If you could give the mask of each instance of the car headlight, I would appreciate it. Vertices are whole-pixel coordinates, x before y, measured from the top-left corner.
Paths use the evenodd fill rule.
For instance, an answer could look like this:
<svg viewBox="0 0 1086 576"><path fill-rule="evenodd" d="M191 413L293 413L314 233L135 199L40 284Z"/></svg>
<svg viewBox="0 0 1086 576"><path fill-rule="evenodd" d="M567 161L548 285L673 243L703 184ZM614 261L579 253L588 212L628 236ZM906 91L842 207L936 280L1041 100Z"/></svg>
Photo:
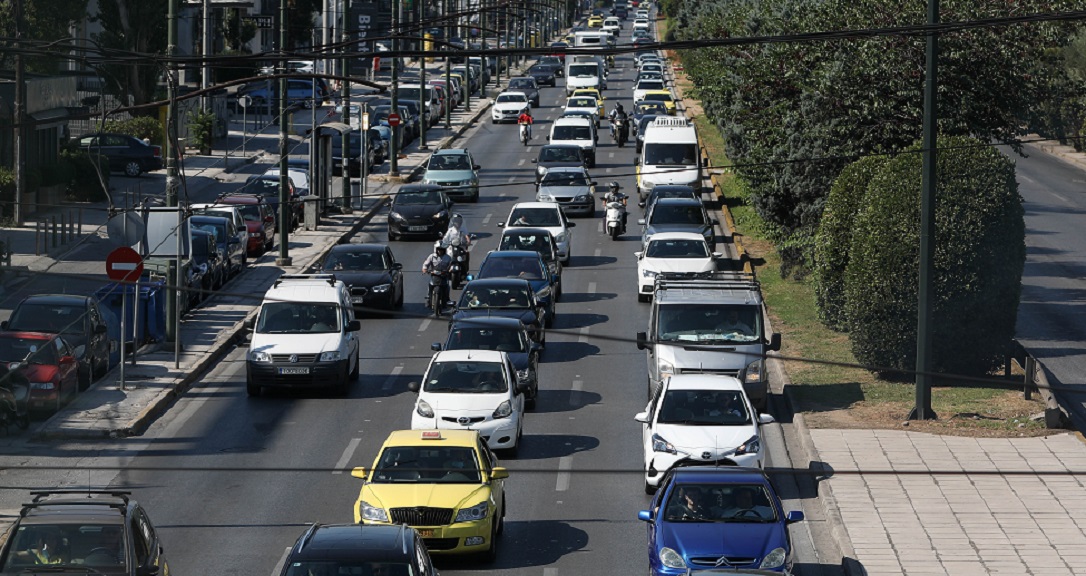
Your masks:
<svg viewBox="0 0 1086 576"><path fill-rule="evenodd" d="M255 232L250 232L248 236L251 238L256 238L261 236L261 233Z"/></svg>
<svg viewBox="0 0 1086 576"><path fill-rule="evenodd" d="M542 202L550 202L554 201L552 195L540 191L537 195L537 201Z"/></svg>
<svg viewBox="0 0 1086 576"><path fill-rule="evenodd" d="M574 201L581 202L588 201L590 198L590 196L586 194L582 194L575 197Z"/></svg>
<svg viewBox="0 0 1086 576"><path fill-rule="evenodd" d="M390 219L399 222L406 222L407 220L406 218L398 213L394 212L391 212L389 216Z"/></svg>
<svg viewBox="0 0 1086 576"><path fill-rule="evenodd" d="M382 293L386 292L391 288L391 284L381 284L372 287L370 291L377 293Z"/></svg>
<svg viewBox="0 0 1086 576"><path fill-rule="evenodd" d="M468 508L463 508L459 510L454 521L456 523L482 520L488 517L489 509L489 503L485 501Z"/></svg>
<svg viewBox="0 0 1086 576"><path fill-rule="evenodd" d="M653 434L651 439L653 452L660 452L672 454L678 454L678 451L673 444L668 441L658 434Z"/></svg>
<svg viewBox="0 0 1086 576"><path fill-rule="evenodd" d="M747 384L760 383L763 378L763 359L757 359L746 366L743 377L744 383Z"/></svg>
<svg viewBox="0 0 1086 576"><path fill-rule="evenodd" d="M658 368L659 376L661 380L674 374L675 372L674 364L666 360L658 360Z"/></svg>
<svg viewBox="0 0 1086 576"><path fill-rule="evenodd" d="M492 415L494 419L499 419L509 417L512 413L512 409L510 401L506 400L501 403L495 410Z"/></svg>
<svg viewBox="0 0 1086 576"><path fill-rule="evenodd" d="M29 386L31 390L54 390L55 386L53 382L31 382Z"/></svg>
<svg viewBox="0 0 1086 576"><path fill-rule="evenodd" d="M436 220L442 220L448 218L448 212L444 210L443 210L434 215L432 218Z"/></svg>
<svg viewBox="0 0 1086 576"><path fill-rule="evenodd" d="M322 352L320 356L320 362L328 362L339 361L342 356L340 351L336 350L334 351L330 351Z"/></svg>
<svg viewBox="0 0 1086 576"><path fill-rule="evenodd" d="M556 244L568 242L568 233L566 232L562 232L555 237Z"/></svg>
<svg viewBox="0 0 1086 576"><path fill-rule="evenodd" d="M665 547L660 550L659 557L662 563L666 567L676 569L685 569L687 566L679 553L668 547Z"/></svg>
<svg viewBox="0 0 1086 576"><path fill-rule="evenodd" d="M736 448L734 453L737 455L752 454L759 453L761 448L760 443L760 436L754 435Z"/></svg>
<svg viewBox="0 0 1086 576"><path fill-rule="evenodd" d="M271 354L265 351L252 351L250 354L250 360L255 363L271 363L272 361Z"/></svg>
<svg viewBox="0 0 1086 576"><path fill-rule="evenodd" d="M650 192L655 188L656 183L648 180L642 179L642 187L646 190Z"/></svg>
<svg viewBox="0 0 1086 576"><path fill-rule="evenodd" d="M642 278L654 278L657 274L657 272L646 268L647 269L642 269L641 274Z"/></svg>
<svg viewBox="0 0 1086 576"><path fill-rule="evenodd" d="M416 412L420 417L427 418L434 418L434 412L431 406L424 400L420 399L417 403L416 408Z"/></svg>
<svg viewBox="0 0 1086 576"><path fill-rule="evenodd" d="M758 569L774 569L782 566L785 562L787 555L785 549L778 547L765 556Z"/></svg>
<svg viewBox="0 0 1086 576"><path fill-rule="evenodd" d="M425 178L422 181L422 183L428 185L432 185L436 184L436 181L431 179Z"/></svg>
<svg viewBox="0 0 1086 576"><path fill-rule="evenodd" d="M364 520L379 522L387 522L389 521L387 513L383 508L373 506L364 501L360 501L359 506L359 511L360 517Z"/></svg>
<svg viewBox="0 0 1086 576"><path fill-rule="evenodd" d="M472 179L468 179L461 182L460 183L461 186L472 186L476 184L476 182Z"/></svg>

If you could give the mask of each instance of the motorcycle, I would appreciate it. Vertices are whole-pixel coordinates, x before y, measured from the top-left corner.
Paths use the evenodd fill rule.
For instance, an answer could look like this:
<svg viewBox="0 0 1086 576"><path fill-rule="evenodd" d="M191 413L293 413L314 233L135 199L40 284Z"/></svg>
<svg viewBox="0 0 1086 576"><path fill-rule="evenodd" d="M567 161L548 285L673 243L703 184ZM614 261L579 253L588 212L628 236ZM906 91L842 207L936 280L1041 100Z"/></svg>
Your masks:
<svg viewBox="0 0 1086 576"><path fill-rule="evenodd" d="M531 137L531 125L526 123L520 123L520 139L526 147Z"/></svg>
<svg viewBox="0 0 1086 576"><path fill-rule="evenodd" d="M613 135L618 147L623 147L627 140L628 136L628 127L626 123L626 118L617 115L612 121L613 127Z"/></svg>
<svg viewBox="0 0 1086 576"><path fill-rule="evenodd" d="M18 363L13 363L8 365L0 365L0 427L6 434L9 426L14 423L19 429L26 430L29 426L28 400L29 390L29 381L21 370L22 364Z"/></svg>
<svg viewBox="0 0 1086 576"><path fill-rule="evenodd" d="M605 231L613 240L617 240L620 236L626 232L626 226L627 212L626 207L628 200L628 196L618 192L618 185L612 182L611 191L604 197L605 207Z"/></svg>
<svg viewBox="0 0 1086 576"><path fill-rule="evenodd" d="M464 242L460 244L454 244L449 247L449 254L452 260L452 265L450 269L450 284L452 289L459 289L465 278L470 267L470 253L472 245L470 236L465 235Z"/></svg>
<svg viewBox="0 0 1086 576"><path fill-rule="evenodd" d="M444 310L448 297L448 272L430 271L429 290L427 298L427 306L433 313L435 317L440 317Z"/></svg>

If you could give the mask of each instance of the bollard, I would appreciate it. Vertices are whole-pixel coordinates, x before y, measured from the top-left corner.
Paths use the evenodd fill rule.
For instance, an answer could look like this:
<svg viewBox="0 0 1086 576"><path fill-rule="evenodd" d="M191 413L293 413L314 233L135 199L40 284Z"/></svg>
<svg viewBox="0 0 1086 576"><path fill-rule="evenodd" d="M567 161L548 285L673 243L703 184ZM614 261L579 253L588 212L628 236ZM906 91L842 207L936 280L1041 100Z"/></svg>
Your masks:
<svg viewBox="0 0 1086 576"><path fill-rule="evenodd" d="M35 221L35 233L34 240L35 248L35 255L40 257L41 253L42 234L40 221Z"/></svg>
<svg viewBox="0 0 1086 576"><path fill-rule="evenodd" d="M58 233L56 216L51 216L51 232L52 248L56 248L58 245Z"/></svg>
<svg viewBox="0 0 1086 576"><path fill-rule="evenodd" d="M67 222L64 213L61 213L60 218L60 241L61 245L65 245L69 242Z"/></svg>
<svg viewBox="0 0 1086 576"><path fill-rule="evenodd" d="M81 236L82 233L83 223L83 209L79 207L78 212L78 232Z"/></svg>
<svg viewBox="0 0 1086 576"><path fill-rule="evenodd" d="M1031 400L1032 396L1032 392L1034 385L1035 359L1031 356L1027 355L1025 360L1024 375L1024 400Z"/></svg>

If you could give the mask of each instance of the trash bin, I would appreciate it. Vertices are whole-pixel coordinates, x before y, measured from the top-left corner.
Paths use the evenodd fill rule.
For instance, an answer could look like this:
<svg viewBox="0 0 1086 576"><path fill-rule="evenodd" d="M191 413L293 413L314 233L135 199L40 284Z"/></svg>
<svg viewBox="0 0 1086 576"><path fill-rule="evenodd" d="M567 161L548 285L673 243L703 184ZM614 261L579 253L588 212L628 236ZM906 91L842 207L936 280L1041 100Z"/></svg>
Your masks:
<svg viewBox="0 0 1086 576"><path fill-rule="evenodd" d="M319 221L320 215L322 208L319 196L313 195L299 197L303 204L303 222L304 230L311 231L316 231Z"/></svg>
<svg viewBox="0 0 1086 576"><path fill-rule="evenodd" d="M136 286L123 284L110 283L97 290L95 294L102 305L116 318L116 322L110 322L110 337L115 340L134 343L137 347L146 343L165 341L165 308L162 288L165 282L145 280L139 284L139 326L135 325L135 308L132 304ZM123 302L126 297L128 304L125 316L126 330L122 339L120 331L120 321L122 314Z"/></svg>

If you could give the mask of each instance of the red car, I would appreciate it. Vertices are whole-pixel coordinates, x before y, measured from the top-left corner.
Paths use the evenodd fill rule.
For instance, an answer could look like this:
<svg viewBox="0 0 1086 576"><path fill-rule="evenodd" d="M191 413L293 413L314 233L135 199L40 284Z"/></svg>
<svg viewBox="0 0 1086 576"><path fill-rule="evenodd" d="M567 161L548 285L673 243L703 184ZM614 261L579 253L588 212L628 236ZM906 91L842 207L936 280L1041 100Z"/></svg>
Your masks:
<svg viewBox="0 0 1086 576"><path fill-rule="evenodd" d="M0 332L0 361L16 365L26 360L26 364L21 369L30 383L28 409L32 412L57 412L65 402L73 398L78 392L78 363L71 349L65 341L57 335L37 332L12 332Z"/></svg>
<svg viewBox="0 0 1086 576"><path fill-rule="evenodd" d="M565 51L569 46L569 44L565 42L559 41L560 42L555 42L550 45L552 52L546 55L551 56L558 57L564 65L566 56Z"/></svg>
<svg viewBox="0 0 1086 576"><path fill-rule="evenodd" d="M271 207L260 194L238 193L225 193L218 196L217 203L234 206L239 210L247 228L248 237L247 250L249 254L257 255L265 253L273 247L276 217Z"/></svg>

